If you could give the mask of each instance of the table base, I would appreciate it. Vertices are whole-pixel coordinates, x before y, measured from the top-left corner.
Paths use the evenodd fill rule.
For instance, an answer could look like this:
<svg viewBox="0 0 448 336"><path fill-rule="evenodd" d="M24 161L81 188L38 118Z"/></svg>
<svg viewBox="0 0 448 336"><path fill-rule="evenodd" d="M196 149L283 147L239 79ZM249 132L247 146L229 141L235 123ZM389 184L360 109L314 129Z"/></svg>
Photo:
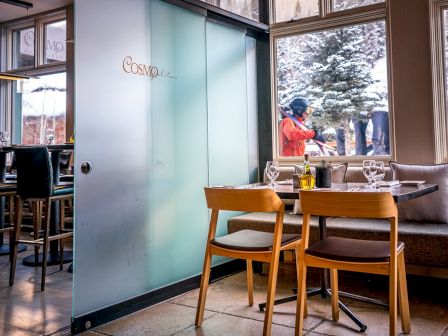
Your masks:
<svg viewBox="0 0 448 336"><path fill-rule="evenodd" d="M53 257L54 256L49 253L48 254L47 261L47 265L59 265L59 254ZM34 267L35 265L35 261L34 254L24 258L22 264L26 266L29 266ZM64 251L64 263L67 263L72 262L73 258L73 252L71 251ZM43 253L39 253L38 258L38 266L41 266L42 264Z"/></svg>
<svg viewBox="0 0 448 336"><path fill-rule="evenodd" d="M9 255L10 251L10 247L9 244L2 244L4 245L0 246L0 256L7 255ZM27 248L28 247L24 244L19 244L18 248L18 252L22 252L26 250Z"/></svg>
<svg viewBox="0 0 448 336"><path fill-rule="evenodd" d="M338 294L340 296L364 302L378 305L387 308L389 307L389 305L379 300L374 299L350 293L339 291ZM342 311L351 319L357 324L361 332L364 332L368 327L346 306L340 301L338 301L339 306ZM315 296L316 295L320 295L324 298L331 298L331 290L323 288L315 288L307 291L307 297ZM281 304L297 300L297 295L293 295L285 298L274 300L274 305ZM262 303L258 305L261 312L266 308L266 303ZM294 293L298 290L293 289Z"/></svg>

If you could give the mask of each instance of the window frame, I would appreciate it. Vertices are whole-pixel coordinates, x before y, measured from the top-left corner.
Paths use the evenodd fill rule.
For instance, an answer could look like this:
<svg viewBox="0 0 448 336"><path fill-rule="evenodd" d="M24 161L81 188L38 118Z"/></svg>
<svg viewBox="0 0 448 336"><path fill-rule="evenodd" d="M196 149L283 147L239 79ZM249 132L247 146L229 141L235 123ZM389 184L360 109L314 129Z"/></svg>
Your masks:
<svg viewBox="0 0 448 336"><path fill-rule="evenodd" d="M435 163L442 163L448 161L448 130L447 91L446 65L444 53L445 47L443 24L443 11L448 9L448 0L430 0L429 7L430 38L431 50L431 66L433 94L434 128L434 153Z"/></svg>
<svg viewBox="0 0 448 336"><path fill-rule="evenodd" d="M46 12L27 17L0 23L0 31L3 39L1 47L2 51L0 55L0 63L2 71L14 74L29 76L34 76L45 75L63 72L67 72L67 60L69 56L67 51L65 61L44 64L45 45L44 40L44 30L46 24L66 20L68 35L69 15L70 6ZM35 32L34 51L34 65L15 69L12 69L13 63L13 33L15 30L34 27ZM17 135L14 131L16 127L14 120L22 119L14 115L16 106L13 97L13 83L10 81L3 81L0 84L0 95L3 102L0 107L1 120L4 124L3 129L11 135L12 144L21 134ZM73 131L73 126L68 125L66 121L66 126L67 138L69 133ZM66 120L73 119L69 114L74 113L66 109ZM67 101L72 93L67 91Z"/></svg>
<svg viewBox="0 0 448 336"><path fill-rule="evenodd" d="M319 162L323 159L334 162L348 162L354 165L360 165L364 159L373 159L386 161L395 160L396 156L395 145L394 118L393 107L393 86L392 79L391 48L390 27L388 9L388 0L383 3L379 3L350 9L332 12L332 0L320 0L319 5L319 15L291 21L272 24L270 37L272 96L271 116L272 128L272 153L273 159L277 160L281 163L288 164L300 162L303 157L295 156L287 157L279 155L278 113L277 108L278 104L277 89L277 56L276 45L278 39L303 34L316 32L348 26L383 20L385 24L386 42L386 59L388 70L388 83L389 123L390 155L374 155L368 156L364 155L342 156L322 156L310 157L311 162ZM272 9L275 9L275 0L271 0ZM274 11L271 11L271 23L274 17Z"/></svg>

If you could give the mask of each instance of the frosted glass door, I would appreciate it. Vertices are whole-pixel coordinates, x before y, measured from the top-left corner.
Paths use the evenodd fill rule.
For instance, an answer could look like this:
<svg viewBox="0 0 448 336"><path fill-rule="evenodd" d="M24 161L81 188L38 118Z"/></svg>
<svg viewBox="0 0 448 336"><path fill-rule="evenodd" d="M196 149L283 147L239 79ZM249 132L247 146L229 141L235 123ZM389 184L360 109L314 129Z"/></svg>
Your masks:
<svg viewBox="0 0 448 336"><path fill-rule="evenodd" d="M147 262L148 274L152 288L193 276L199 273L202 266L207 228L208 213L206 208L203 189L208 183L206 66L205 39L205 17L160 1L153 1L151 9L151 37L152 63L160 65L160 69L170 69L175 78L154 83L152 87L151 126L151 158L150 197L149 208L150 214L149 243L150 253Z"/></svg>
<svg viewBox="0 0 448 336"><path fill-rule="evenodd" d="M244 32L206 21L205 17L159 0L77 0L75 8L75 106L76 110L75 163L76 171L73 317L78 317L201 274L208 228L209 212L206 206L203 188L208 185L249 183L249 175L256 176L257 146L256 136L255 41L246 37ZM82 174L79 168L82 161L90 161L93 168L90 174ZM224 217L219 226L219 234L227 232ZM223 260L214 259L214 266Z"/></svg>

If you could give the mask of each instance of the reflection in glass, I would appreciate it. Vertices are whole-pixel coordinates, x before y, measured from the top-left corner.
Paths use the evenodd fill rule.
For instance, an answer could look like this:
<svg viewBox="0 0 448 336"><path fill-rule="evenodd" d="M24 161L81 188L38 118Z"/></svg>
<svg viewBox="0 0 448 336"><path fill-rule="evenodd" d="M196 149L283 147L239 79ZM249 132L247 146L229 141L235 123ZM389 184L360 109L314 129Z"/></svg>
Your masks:
<svg viewBox="0 0 448 336"><path fill-rule="evenodd" d="M12 69L17 69L25 67L34 66L35 61L34 44L34 28L26 28L22 29L12 31L13 54L12 65Z"/></svg>
<svg viewBox="0 0 448 336"><path fill-rule="evenodd" d="M386 1L384 0L333 0L333 10L336 11L344 10L359 7L365 6L378 3L383 3Z"/></svg>
<svg viewBox="0 0 448 336"><path fill-rule="evenodd" d="M293 111L291 104L294 99L298 98L309 103L313 111L306 119L298 120L298 127L319 131L302 137L297 134L296 141L305 141L305 152L312 156L390 155L389 133L388 82L385 24L384 20L369 23L342 27L335 29L280 38L276 39L277 75L277 103L286 110ZM313 134L323 134L319 141L325 140L326 144L322 146L310 139ZM282 137L279 136L279 149L283 148ZM279 122L288 115L281 114L279 118Z"/></svg>
<svg viewBox="0 0 448 336"><path fill-rule="evenodd" d="M45 25L44 34L45 41L44 58L44 63L46 64L56 62L61 62L66 61L66 21L65 20L61 21L55 22Z"/></svg>
<svg viewBox="0 0 448 336"><path fill-rule="evenodd" d="M282 22L299 19L312 16L317 16L319 13L319 0L275 0L275 22Z"/></svg>
<svg viewBox="0 0 448 336"><path fill-rule="evenodd" d="M217 7L221 8L236 14L250 19L254 21L259 21L259 0L247 0L243 1L239 0L200 0L206 2Z"/></svg>
<svg viewBox="0 0 448 336"><path fill-rule="evenodd" d="M20 82L15 85L15 100L18 109L16 117L16 122L21 122L21 130L21 138L20 140L22 144L45 144L50 142L50 139L46 136L52 134L50 143L57 144L64 143L66 138L66 73L59 73L57 74L45 75ZM17 142L17 135L14 137Z"/></svg>

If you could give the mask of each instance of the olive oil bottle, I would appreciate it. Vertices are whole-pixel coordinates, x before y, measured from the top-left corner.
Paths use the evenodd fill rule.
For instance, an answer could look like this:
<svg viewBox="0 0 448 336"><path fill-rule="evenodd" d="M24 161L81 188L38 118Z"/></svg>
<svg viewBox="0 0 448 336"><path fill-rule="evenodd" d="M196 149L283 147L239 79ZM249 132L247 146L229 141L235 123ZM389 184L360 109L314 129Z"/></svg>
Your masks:
<svg viewBox="0 0 448 336"><path fill-rule="evenodd" d="M309 159L309 155L305 153L302 173L299 180L300 184L300 189L306 190L310 190L314 189L315 183L315 178L313 174L311 172Z"/></svg>

